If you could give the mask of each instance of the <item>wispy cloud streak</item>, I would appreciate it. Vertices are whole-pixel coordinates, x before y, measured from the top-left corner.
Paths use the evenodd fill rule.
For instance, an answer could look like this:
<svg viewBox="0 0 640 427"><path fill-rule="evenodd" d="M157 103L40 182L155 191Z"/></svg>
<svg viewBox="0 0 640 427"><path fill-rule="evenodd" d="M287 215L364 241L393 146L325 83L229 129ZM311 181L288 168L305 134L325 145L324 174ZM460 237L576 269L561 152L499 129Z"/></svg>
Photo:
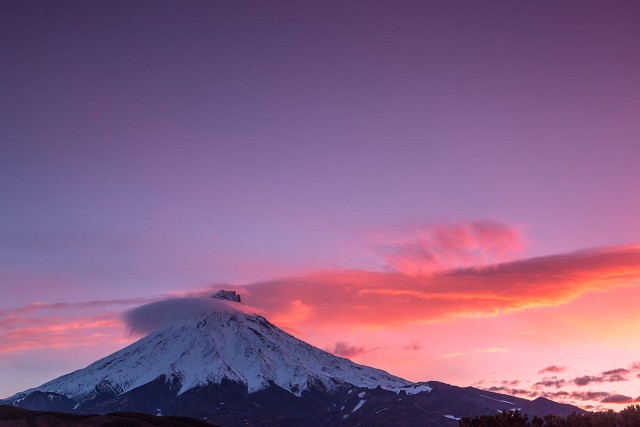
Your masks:
<svg viewBox="0 0 640 427"><path fill-rule="evenodd" d="M524 248L524 239L519 231L497 221L486 220L482 221L461 221L430 225L411 229L411 236L391 237L386 236L377 239L382 241L374 245L376 250L382 254L391 269L409 275L423 275L447 269L487 265L502 261L508 256L518 252Z"/></svg>

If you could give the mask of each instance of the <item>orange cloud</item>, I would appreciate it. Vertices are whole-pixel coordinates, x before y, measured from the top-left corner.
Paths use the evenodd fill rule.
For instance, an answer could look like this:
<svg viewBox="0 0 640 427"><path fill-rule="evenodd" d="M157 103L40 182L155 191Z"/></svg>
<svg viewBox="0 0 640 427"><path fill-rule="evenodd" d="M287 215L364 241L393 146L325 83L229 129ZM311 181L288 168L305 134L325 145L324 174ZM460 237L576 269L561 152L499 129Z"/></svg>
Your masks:
<svg viewBox="0 0 640 427"><path fill-rule="evenodd" d="M264 310L271 319L290 312L296 303L304 307L306 317L298 320L318 324L337 324L345 322L363 325L386 325L410 322L433 322L458 317L485 317L537 307L555 306L566 303L587 292L606 290L640 283L640 247L628 246L588 250L503 263L477 268L462 268L426 275L410 275L397 272L377 272L346 270L324 272L302 277L270 281L244 286L250 293L246 301Z"/></svg>
<svg viewBox="0 0 640 427"><path fill-rule="evenodd" d="M295 325L307 320L312 316L313 312L312 306L304 303L299 299L290 301L289 308L282 311L275 313L273 317L269 320L288 330L295 331Z"/></svg>

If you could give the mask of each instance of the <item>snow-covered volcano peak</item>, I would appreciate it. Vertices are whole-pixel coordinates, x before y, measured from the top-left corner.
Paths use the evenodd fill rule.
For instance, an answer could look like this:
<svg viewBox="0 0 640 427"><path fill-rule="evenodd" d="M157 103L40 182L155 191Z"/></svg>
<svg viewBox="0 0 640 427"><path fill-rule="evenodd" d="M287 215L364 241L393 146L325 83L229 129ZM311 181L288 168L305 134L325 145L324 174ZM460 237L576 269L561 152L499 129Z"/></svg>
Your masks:
<svg viewBox="0 0 640 427"><path fill-rule="evenodd" d="M241 296L235 291L221 290L211 295L211 298L231 301L235 302L242 303L241 298Z"/></svg>
<svg viewBox="0 0 640 427"><path fill-rule="evenodd" d="M79 403L97 399L105 388L115 396L156 381L169 382L181 394L196 387L205 387L229 381L244 387L249 394L275 386L299 396L306 390L322 390L329 392L351 386L394 390L411 385L412 383L381 370L357 364L347 359L336 356L297 339L269 322L261 315L232 310L212 310L193 314L173 321L127 347L84 368L17 395L13 399L18 399L36 391L58 394ZM240 303L238 294L232 291L219 291L217 298Z"/></svg>
<svg viewBox="0 0 640 427"><path fill-rule="evenodd" d="M134 321L139 322L178 310L163 325L133 344L86 367L0 401L0 404L40 410L85 413L132 412L199 417L223 426L268 425L276 427L303 426L314 427L360 425L431 425L435 427L450 427L458 423L454 418L495 412L507 403L526 409L528 401L470 388L463 389L436 382L413 383L378 369L360 365L317 348L290 335L235 300L235 293L225 291L222 295L233 299L187 298L157 302L140 307ZM576 407L558 408L536 405L537 401L528 407L538 414L573 412Z"/></svg>

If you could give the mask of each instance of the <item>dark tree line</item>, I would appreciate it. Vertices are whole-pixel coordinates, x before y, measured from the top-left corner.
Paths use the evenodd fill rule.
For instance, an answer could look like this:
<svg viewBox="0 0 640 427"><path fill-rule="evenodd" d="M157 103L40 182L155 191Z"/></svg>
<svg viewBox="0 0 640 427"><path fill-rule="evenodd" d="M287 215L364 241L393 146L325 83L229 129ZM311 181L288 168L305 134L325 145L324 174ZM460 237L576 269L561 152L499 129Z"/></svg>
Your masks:
<svg viewBox="0 0 640 427"><path fill-rule="evenodd" d="M611 410L598 412L583 413L579 414L575 412L568 416L564 417L552 415L547 415L541 418L536 416L530 418L525 414L523 414L518 411L506 411L493 415L484 415L471 418L465 417L459 422L460 427L640 427L640 405L632 405L619 412Z"/></svg>

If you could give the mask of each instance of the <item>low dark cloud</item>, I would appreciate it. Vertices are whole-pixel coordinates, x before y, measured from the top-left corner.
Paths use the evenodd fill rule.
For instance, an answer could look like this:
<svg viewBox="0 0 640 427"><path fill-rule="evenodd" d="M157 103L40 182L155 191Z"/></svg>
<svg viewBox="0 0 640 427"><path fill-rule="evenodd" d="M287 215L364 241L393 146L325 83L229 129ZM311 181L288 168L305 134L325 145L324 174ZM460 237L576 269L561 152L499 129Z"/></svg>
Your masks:
<svg viewBox="0 0 640 427"><path fill-rule="evenodd" d="M618 394L613 394L602 399L601 403L626 404L633 403L638 400L636 400L629 396L622 395Z"/></svg>
<svg viewBox="0 0 640 427"><path fill-rule="evenodd" d="M640 397L634 399L631 397L605 391L571 391L562 388L567 387L571 387L575 385L584 386L594 383L596 384L601 383L624 381L629 380L624 374L631 373L634 369L633 365L629 368L618 368L605 371L599 376L594 376L586 375L569 380L560 378L556 376L542 378L541 380L529 386L525 383L519 380L504 380L500 382L501 386L482 387L484 390L516 396L526 397L532 399L538 397L542 397L563 402L572 403L577 401L582 402L617 403L640 403ZM554 388L558 391L549 391ZM566 370L563 366L562 371Z"/></svg>
<svg viewBox="0 0 640 427"><path fill-rule="evenodd" d="M553 387L557 388L560 388L566 385L566 380L562 379L558 379L555 377L551 377L553 378L544 378L540 381L537 382L531 387L536 389Z"/></svg>
<svg viewBox="0 0 640 427"><path fill-rule="evenodd" d="M365 353L370 351L363 347L359 347L352 345L347 342L337 341L332 347L328 349L329 352L335 355L348 358L357 356L357 355Z"/></svg>
<svg viewBox="0 0 640 427"><path fill-rule="evenodd" d="M623 376L629 374L631 371L628 369L622 368L618 368L616 369L610 370L602 372L603 377L604 376Z"/></svg>
<svg viewBox="0 0 640 427"><path fill-rule="evenodd" d="M580 386L586 386L593 383L602 383L628 381L631 374L636 371L640 370L640 362L636 362L627 368L617 368L604 371L599 375L583 375L569 380L559 379L556 376L543 378L532 386L534 388L540 388L553 387L560 388L571 383ZM566 367L553 365L542 369L537 373L552 372L562 372L566 371Z"/></svg>
<svg viewBox="0 0 640 427"><path fill-rule="evenodd" d="M593 376L585 375L586 376L577 377L572 380L575 385L580 386L584 386L588 385L592 383L599 383L603 382L603 381L602 377Z"/></svg>
<svg viewBox="0 0 640 427"><path fill-rule="evenodd" d="M506 394L514 396L525 396L530 398L534 398L538 396L537 392L531 390L520 388L516 388L504 386L493 386L486 388L482 389L493 392L498 393Z"/></svg>
<svg viewBox="0 0 640 427"><path fill-rule="evenodd" d="M584 401L592 401L602 399L611 396L611 393L607 392L597 391L587 391L585 392L571 392L570 397L577 400Z"/></svg>
<svg viewBox="0 0 640 427"><path fill-rule="evenodd" d="M566 367L564 366L551 365L544 368L539 371L538 374L549 373L560 373L566 371Z"/></svg>
<svg viewBox="0 0 640 427"><path fill-rule="evenodd" d="M633 399L627 396L623 396L618 394L602 391L575 391L571 392L565 391L558 391L556 392L545 392L541 393L541 396L554 400L575 401L585 402L586 401L598 401L602 403L632 403Z"/></svg>
<svg viewBox="0 0 640 427"><path fill-rule="evenodd" d="M412 341L412 342L403 346L403 349L406 350L416 351L422 349L423 347L421 344L416 341Z"/></svg>
<svg viewBox="0 0 640 427"><path fill-rule="evenodd" d="M583 387L592 384L597 384L627 381L636 376L640 379L640 362L636 362L627 367L619 367L603 371L598 375L584 375L569 379L556 376L548 376L543 378L524 389L521 386L528 386L517 380L512 381L506 380L501 381L502 386L493 386L485 389L491 391L530 398L543 397L567 403L584 402L598 402L598 404L621 404L640 403L640 397L635 399L629 396L603 391L573 391L564 389L576 386ZM567 366L551 365L542 369L537 373L562 373L568 370ZM580 404L583 408L587 406ZM597 406L598 409L604 406Z"/></svg>
<svg viewBox="0 0 640 427"><path fill-rule="evenodd" d="M542 392L539 394L543 397L548 398L553 400L556 399L566 399L570 397L572 393L565 391L558 391L556 392Z"/></svg>
<svg viewBox="0 0 640 427"><path fill-rule="evenodd" d="M627 381L628 379L627 377L622 375L616 374L611 375L593 376L587 375L579 377L574 378L572 381L575 385L580 386L585 386L593 383L614 382Z"/></svg>
<svg viewBox="0 0 640 427"><path fill-rule="evenodd" d="M176 298L167 300L155 302L138 307L125 312L123 317L129 332L134 335L142 335L147 334L172 323L192 316L210 313L221 312L227 313L234 312L249 312L250 309L238 303L209 298Z"/></svg>

